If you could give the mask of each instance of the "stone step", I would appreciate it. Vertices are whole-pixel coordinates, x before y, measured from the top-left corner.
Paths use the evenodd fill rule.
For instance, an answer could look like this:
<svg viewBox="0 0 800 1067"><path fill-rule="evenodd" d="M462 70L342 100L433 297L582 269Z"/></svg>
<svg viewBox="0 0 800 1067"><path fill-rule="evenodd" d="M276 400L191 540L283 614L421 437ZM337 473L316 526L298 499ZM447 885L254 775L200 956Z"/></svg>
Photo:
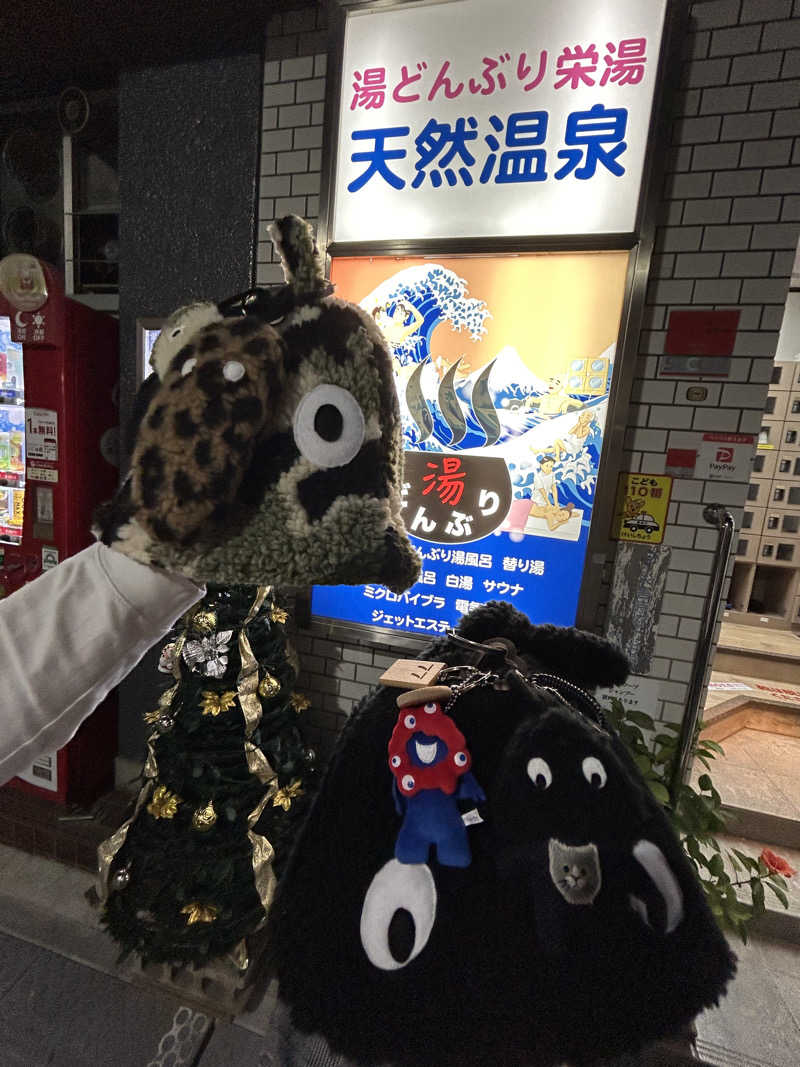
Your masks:
<svg viewBox="0 0 800 1067"><path fill-rule="evenodd" d="M755 842L768 842L767 846L775 850L786 849L800 850L800 821L766 812L726 805L723 807L728 832L732 835Z"/></svg>

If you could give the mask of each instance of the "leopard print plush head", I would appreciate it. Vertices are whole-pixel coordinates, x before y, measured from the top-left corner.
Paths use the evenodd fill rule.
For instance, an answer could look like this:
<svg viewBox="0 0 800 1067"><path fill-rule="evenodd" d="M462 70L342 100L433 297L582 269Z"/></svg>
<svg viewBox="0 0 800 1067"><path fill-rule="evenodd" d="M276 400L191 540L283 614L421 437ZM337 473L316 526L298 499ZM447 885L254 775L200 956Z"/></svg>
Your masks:
<svg viewBox="0 0 800 1067"><path fill-rule="evenodd" d="M171 358L165 344L156 365L161 375L142 417L121 505L128 518L103 538L144 562L155 563L207 582L286 585L382 583L399 592L409 587L419 574L419 558L408 541L401 515L402 458L400 421L387 345L371 318L359 308L330 294L308 224L294 216L276 222L271 232L283 259L287 285L278 304L283 312L270 322L257 312L224 319L209 313L199 331L180 337L181 346Z"/></svg>

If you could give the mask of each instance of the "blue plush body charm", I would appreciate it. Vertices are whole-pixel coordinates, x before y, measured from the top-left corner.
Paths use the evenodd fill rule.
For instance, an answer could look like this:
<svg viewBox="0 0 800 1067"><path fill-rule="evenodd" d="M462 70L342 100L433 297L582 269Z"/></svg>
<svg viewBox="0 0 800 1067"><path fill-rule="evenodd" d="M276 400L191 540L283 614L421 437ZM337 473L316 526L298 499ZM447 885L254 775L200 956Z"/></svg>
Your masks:
<svg viewBox="0 0 800 1067"><path fill-rule="evenodd" d="M466 828L457 801L467 799L477 804L485 801L485 794L470 771L471 758L463 735L443 711L439 700L429 699L418 705L402 706L388 746L389 766L395 779L393 786L396 810L404 817L395 845L395 859L404 864L424 864L428 862L431 847L435 846L437 859L440 864L453 867L469 867L472 858Z"/></svg>

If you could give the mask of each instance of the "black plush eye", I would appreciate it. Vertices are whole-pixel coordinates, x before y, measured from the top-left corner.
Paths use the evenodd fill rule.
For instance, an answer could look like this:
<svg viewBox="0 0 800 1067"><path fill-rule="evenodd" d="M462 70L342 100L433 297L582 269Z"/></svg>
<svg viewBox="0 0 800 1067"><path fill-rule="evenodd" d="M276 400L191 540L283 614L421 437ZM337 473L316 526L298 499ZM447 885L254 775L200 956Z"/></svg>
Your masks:
<svg viewBox="0 0 800 1067"><path fill-rule="evenodd" d="M295 443L303 456L318 467L329 468L345 465L357 455L364 441L365 427L363 412L355 398L347 389L328 383L317 386L302 398L294 416L293 428Z"/></svg>
<svg viewBox="0 0 800 1067"><path fill-rule="evenodd" d="M605 786L607 779L607 773L601 761L595 757L586 757L582 762L582 771L584 776L591 786L596 789L601 789Z"/></svg>
<svg viewBox="0 0 800 1067"><path fill-rule="evenodd" d="M387 971L401 969L419 954L428 942L436 918L437 896L435 883L429 867L424 864L403 864L393 858L375 875L365 896L360 921L360 935L363 948L370 962L376 967Z"/></svg>
<svg viewBox="0 0 800 1067"><path fill-rule="evenodd" d="M552 784L552 772L547 762L538 756L530 759L527 765L527 773L537 790L546 790Z"/></svg>

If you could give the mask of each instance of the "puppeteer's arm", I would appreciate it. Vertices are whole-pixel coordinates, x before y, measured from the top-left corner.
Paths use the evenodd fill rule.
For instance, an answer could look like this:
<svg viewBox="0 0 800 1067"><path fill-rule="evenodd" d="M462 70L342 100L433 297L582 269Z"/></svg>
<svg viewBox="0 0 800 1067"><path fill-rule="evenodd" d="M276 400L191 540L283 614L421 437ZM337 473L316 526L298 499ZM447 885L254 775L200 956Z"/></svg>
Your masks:
<svg viewBox="0 0 800 1067"><path fill-rule="evenodd" d="M58 749L70 739L87 716L204 593L204 588L184 578L136 562L98 543L74 555L0 602L0 784L27 768L43 752Z"/></svg>

